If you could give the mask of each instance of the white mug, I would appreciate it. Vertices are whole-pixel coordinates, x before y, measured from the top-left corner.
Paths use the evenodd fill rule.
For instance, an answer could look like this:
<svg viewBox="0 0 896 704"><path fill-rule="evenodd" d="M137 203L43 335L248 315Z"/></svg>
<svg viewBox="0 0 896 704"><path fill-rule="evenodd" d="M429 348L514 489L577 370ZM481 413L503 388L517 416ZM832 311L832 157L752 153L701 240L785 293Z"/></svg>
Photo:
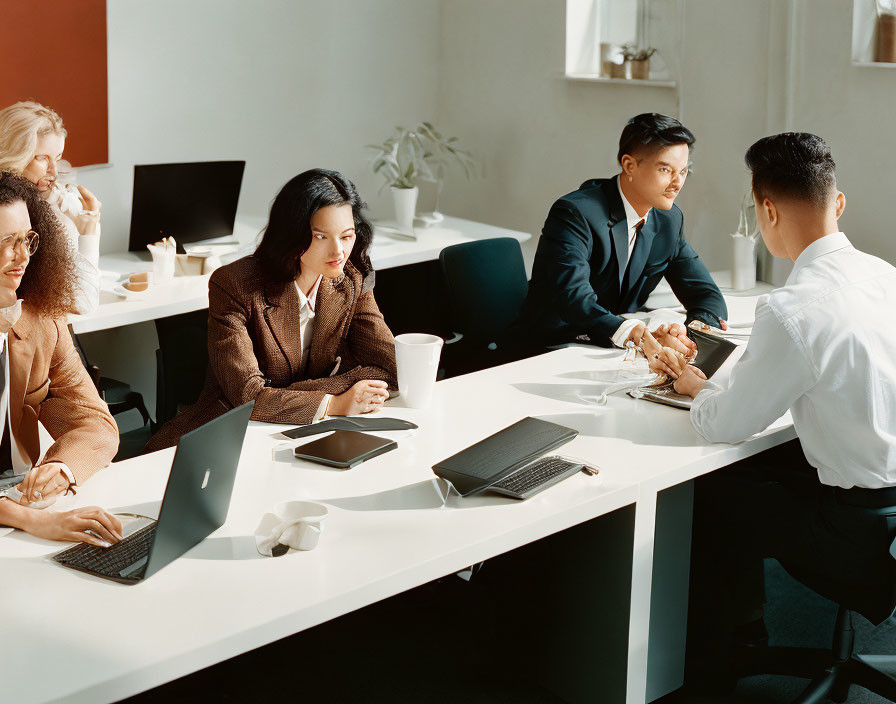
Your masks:
<svg viewBox="0 0 896 704"><path fill-rule="evenodd" d="M438 336L420 333L407 333L396 336L395 340L399 393L407 406L415 408L424 408L429 405L435 385L443 340Z"/></svg>
<svg viewBox="0 0 896 704"><path fill-rule="evenodd" d="M273 548L279 543L296 550L312 550L318 545L324 522L328 514L326 506L315 502L305 501L287 501L276 504L272 513L265 514L255 532L257 548L261 554L270 556Z"/></svg>

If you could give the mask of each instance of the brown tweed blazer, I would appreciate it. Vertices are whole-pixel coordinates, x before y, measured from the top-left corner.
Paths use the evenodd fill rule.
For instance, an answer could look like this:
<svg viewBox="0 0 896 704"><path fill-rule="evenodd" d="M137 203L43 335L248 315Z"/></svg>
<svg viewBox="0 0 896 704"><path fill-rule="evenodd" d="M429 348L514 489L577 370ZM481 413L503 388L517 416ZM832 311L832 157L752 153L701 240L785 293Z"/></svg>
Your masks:
<svg viewBox="0 0 896 704"><path fill-rule="evenodd" d="M79 485L99 470L109 465L117 450L119 441L118 428L90 378L74 346L66 324L62 321L39 316L25 304L20 318L9 333L10 403L11 431L20 450L33 465L55 462L66 463ZM55 441L41 460L38 421L42 423Z"/></svg>
<svg viewBox="0 0 896 704"><path fill-rule="evenodd" d="M209 281L209 324L208 343L209 365L205 385L198 401L161 428L145 447L146 453L174 445L182 435L215 418L230 409L255 399L251 420L295 424L311 423L325 395L342 393L362 379L384 380L393 388L397 385L394 340L375 302L372 288L350 262L346 264L344 277L338 285L324 278L317 293L314 326L306 368L302 371L299 326L300 302L294 284L275 285L266 280L258 260L250 255L214 271Z"/></svg>

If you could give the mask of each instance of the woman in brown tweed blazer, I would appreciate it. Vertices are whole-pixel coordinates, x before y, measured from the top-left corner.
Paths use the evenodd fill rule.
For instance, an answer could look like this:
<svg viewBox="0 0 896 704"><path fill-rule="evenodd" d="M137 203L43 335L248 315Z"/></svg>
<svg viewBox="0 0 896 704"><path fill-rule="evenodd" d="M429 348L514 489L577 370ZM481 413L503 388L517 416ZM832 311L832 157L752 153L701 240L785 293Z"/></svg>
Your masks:
<svg viewBox="0 0 896 704"><path fill-rule="evenodd" d="M72 342L64 316L74 308L76 285L75 266L63 228L32 184L7 172L0 174L0 361L0 388L7 390L8 405L0 392L0 473L8 484L15 476L25 474L15 493L0 499L0 525L18 528L42 538L103 544L118 541L122 527L117 518L95 506L60 512L40 510L76 484L80 484L111 462L119 444L117 427L89 377ZM38 421L43 424L55 441L41 458Z"/></svg>
<svg viewBox="0 0 896 704"><path fill-rule="evenodd" d="M388 388L397 385L394 340L373 297L373 273L367 253L373 229L362 213L363 204L353 184L337 172L314 168L295 177L284 186L272 205L268 226L256 253L214 271L209 283L208 374L199 400L161 428L145 447L147 452L175 445L180 436L230 409L254 399L253 420L305 425L328 415L350 415L374 411L388 396Z"/></svg>

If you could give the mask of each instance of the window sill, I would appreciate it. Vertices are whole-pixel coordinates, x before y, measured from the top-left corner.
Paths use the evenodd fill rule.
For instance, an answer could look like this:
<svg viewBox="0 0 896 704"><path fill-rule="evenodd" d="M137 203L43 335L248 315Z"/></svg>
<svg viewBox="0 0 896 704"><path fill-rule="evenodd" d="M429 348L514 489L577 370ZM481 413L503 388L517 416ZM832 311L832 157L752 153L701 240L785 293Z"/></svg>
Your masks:
<svg viewBox="0 0 896 704"><path fill-rule="evenodd" d="M585 82L647 87L675 88L677 85L675 81L669 80L641 79L610 78L601 76L597 74L589 74L567 73L564 76L566 80Z"/></svg>
<svg viewBox="0 0 896 704"><path fill-rule="evenodd" d="M871 68L896 68L896 62L875 62L853 61L852 64L854 67Z"/></svg>

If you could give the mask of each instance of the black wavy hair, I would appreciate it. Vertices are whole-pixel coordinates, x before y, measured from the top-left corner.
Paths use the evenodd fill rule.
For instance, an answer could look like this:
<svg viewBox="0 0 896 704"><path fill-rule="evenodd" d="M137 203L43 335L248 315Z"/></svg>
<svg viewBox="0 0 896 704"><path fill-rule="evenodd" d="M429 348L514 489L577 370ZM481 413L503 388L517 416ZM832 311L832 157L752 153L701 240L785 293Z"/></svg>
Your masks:
<svg viewBox="0 0 896 704"><path fill-rule="evenodd" d="M19 201L24 202L28 211L32 229L39 234L39 247L29 260L17 292L17 297L24 299L28 306L42 315L60 317L75 311L77 282L75 260L64 229L50 207L41 197L36 187L26 179L9 172L0 172L0 207L7 206Z"/></svg>
<svg viewBox="0 0 896 704"><path fill-rule="evenodd" d="M749 148L745 155L745 163L752 173L752 189L758 200L769 198L802 200L823 206L836 188L835 164L830 149L820 137L810 133L787 132L760 139Z"/></svg>
<svg viewBox="0 0 896 704"><path fill-rule="evenodd" d="M265 274L274 282L286 284L296 279L301 269L300 257L310 247L312 236L310 221L315 212L324 207L336 205L349 204L352 208L356 239L349 260L364 277L373 270L367 253L372 240L373 228L362 211L367 206L361 199L354 184L337 171L315 168L299 174L286 183L275 198L271 207L269 219L261 241L254 254L260 261Z"/></svg>
<svg viewBox="0 0 896 704"><path fill-rule="evenodd" d="M620 139L617 160L620 164L623 156L627 154L633 156L677 144L687 144L690 152L696 140L692 132L685 127L675 118L657 113L642 113L630 119L623 130Z"/></svg>

